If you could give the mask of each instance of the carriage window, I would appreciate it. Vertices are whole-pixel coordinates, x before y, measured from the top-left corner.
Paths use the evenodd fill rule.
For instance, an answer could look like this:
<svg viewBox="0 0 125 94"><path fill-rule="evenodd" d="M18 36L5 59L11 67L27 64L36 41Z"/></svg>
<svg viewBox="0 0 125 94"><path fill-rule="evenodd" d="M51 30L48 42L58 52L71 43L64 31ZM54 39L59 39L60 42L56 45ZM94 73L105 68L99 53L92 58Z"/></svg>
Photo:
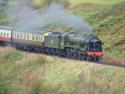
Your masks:
<svg viewBox="0 0 125 94"><path fill-rule="evenodd" d="M6 33L4 33L4 37L6 37Z"/></svg>
<svg viewBox="0 0 125 94"><path fill-rule="evenodd" d="M22 35L19 33L18 34L18 38L21 38Z"/></svg>
<svg viewBox="0 0 125 94"><path fill-rule="evenodd" d="M4 32L2 32L2 37L4 37Z"/></svg>
<svg viewBox="0 0 125 94"><path fill-rule="evenodd" d="M25 34L21 33L22 35L22 39L24 39L24 35Z"/></svg>
<svg viewBox="0 0 125 94"><path fill-rule="evenodd" d="M36 40L36 36L34 34L34 42Z"/></svg>
<svg viewBox="0 0 125 94"><path fill-rule="evenodd" d="M38 40L38 36L37 35L35 39L36 39L37 42Z"/></svg>
<svg viewBox="0 0 125 94"><path fill-rule="evenodd" d="M15 38L19 38L18 33L15 33Z"/></svg>
<svg viewBox="0 0 125 94"><path fill-rule="evenodd" d="M25 38L27 41L27 34L25 32Z"/></svg>
<svg viewBox="0 0 125 94"><path fill-rule="evenodd" d="M35 36L35 40L37 41L38 40L38 36Z"/></svg>
<svg viewBox="0 0 125 94"><path fill-rule="evenodd" d="M22 39L24 39L24 34L22 32Z"/></svg>
<svg viewBox="0 0 125 94"><path fill-rule="evenodd" d="M27 40L29 40L29 34L27 34Z"/></svg>
<svg viewBox="0 0 125 94"><path fill-rule="evenodd" d="M17 32L15 35L15 38L19 38L19 36Z"/></svg>
<svg viewBox="0 0 125 94"><path fill-rule="evenodd" d="M43 37L39 36L39 40L42 40L42 38Z"/></svg>
<svg viewBox="0 0 125 94"><path fill-rule="evenodd" d="M4 34L2 31L2 36L3 38Z"/></svg>
<svg viewBox="0 0 125 94"><path fill-rule="evenodd" d="M7 29L6 33L6 37L9 37L9 31Z"/></svg>
<svg viewBox="0 0 125 94"><path fill-rule="evenodd" d="M7 33L7 37L9 37L9 33Z"/></svg>
<svg viewBox="0 0 125 94"><path fill-rule="evenodd" d="M32 40L36 39L35 38L34 34L33 36L32 34Z"/></svg>
<svg viewBox="0 0 125 94"><path fill-rule="evenodd" d="M30 40L31 40L31 34L27 34L27 39Z"/></svg>
<svg viewBox="0 0 125 94"><path fill-rule="evenodd" d="M24 39L26 39L26 34L24 34Z"/></svg>
<svg viewBox="0 0 125 94"><path fill-rule="evenodd" d="M13 37L16 38L16 33L14 33Z"/></svg>
<svg viewBox="0 0 125 94"><path fill-rule="evenodd" d="M40 36L38 34L37 39L39 42L40 40Z"/></svg>
<svg viewBox="0 0 125 94"><path fill-rule="evenodd" d="M39 36L38 34L37 39L39 42Z"/></svg>
<svg viewBox="0 0 125 94"><path fill-rule="evenodd" d="M16 38L16 33L14 33L13 37Z"/></svg>
<svg viewBox="0 0 125 94"><path fill-rule="evenodd" d="M41 35L40 38L40 40L43 40L44 39Z"/></svg>
<svg viewBox="0 0 125 94"><path fill-rule="evenodd" d="M0 36L2 36L2 32L1 31Z"/></svg>
<svg viewBox="0 0 125 94"><path fill-rule="evenodd" d="M19 33L16 33L16 38L20 38Z"/></svg>
<svg viewBox="0 0 125 94"><path fill-rule="evenodd" d="M26 39L26 34L23 34L23 38Z"/></svg>
<svg viewBox="0 0 125 94"><path fill-rule="evenodd" d="M32 40L32 34L29 34L29 40Z"/></svg>
<svg viewBox="0 0 125 94"><path fill-rule="evenodd" d="M44 38L43 36L42 36L40 36L40 40L42 40L43 42Z"/></svg>
<svg viewBox="0 0 125 94"><path fill-rule="evenodd" d="M19 38L21 39L22 38L22 34L20 32L19 34Z"/></svg>
<svg viewBox="0 0 125 94"><path fill-rule="evenodd" d="M22 39L24 39L24 35L25 34L21 33L22 35Z"/></svg>

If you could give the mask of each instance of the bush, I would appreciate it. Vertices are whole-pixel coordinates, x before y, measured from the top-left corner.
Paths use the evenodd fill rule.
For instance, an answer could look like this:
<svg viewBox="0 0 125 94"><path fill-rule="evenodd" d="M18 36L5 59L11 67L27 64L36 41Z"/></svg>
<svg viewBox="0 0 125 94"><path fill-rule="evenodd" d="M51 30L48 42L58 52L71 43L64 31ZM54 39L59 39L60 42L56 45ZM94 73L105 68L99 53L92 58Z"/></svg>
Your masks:
<svg viewBox="0 0 125 94"><path fill-rule="evenodd" d="M0 94L6 94L6 89L3 83L3 81L0 76Z"/></svg>
<svg viewBox="0 0 125 94"><path fill-rule="evenodd" d="M3 58L3 60L5 63L10 62L12 62L17 61L22 59L22 54L20 52L16 51L15 52L9 53Z"/></svg>

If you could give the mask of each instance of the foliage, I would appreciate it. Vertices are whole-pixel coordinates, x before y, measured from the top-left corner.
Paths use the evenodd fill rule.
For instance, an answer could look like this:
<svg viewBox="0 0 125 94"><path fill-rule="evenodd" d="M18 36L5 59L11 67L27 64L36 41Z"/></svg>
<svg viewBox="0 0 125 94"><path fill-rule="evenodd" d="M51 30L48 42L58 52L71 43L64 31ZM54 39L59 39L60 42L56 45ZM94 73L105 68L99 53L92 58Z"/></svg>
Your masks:
<svg viewBox="0 0 125 94"><path fill-rule="evenodd" d="M88 3L101 4L114 4L118 3L122 1L125 1L123 0L76 0L78 1L74 0L68 0L74 5L81 3Z"/></svg>
<svg viewBox="0 0 125 94"><path fill-rule="evenodd" d="M69 5L69 4L68 0L32 0L32 2L37 8L41 8L42 7L43 8L50 5L52 3L57 3L64 4L65 7L68 7Z"/></svg>
<svg viewBox="0 0 125 94"><path fill-rule="evenodd" d="M125 70L124 68L112 67L103 65L93 64L84 64L83 62L71 60L65 60L60 58L41 55L28 53L17 51L15 49L9 48L0 48L0 94L56 94L93 94L91 93L100 94L124 94L125 90L124 88L125 86L125 80L124 82L125 76ZM103 8L98 7L86 8L68 8L67 11L71 11L75 14L90 22L94 29L94 31L99 38L104 42L104 58L102 62L109 63L120 63L124 65L124 61L125 51L124 53L125 45L125 40L124 36L125 30L124 25L125 27L125 19L124 12L125 8L124 6L124 2L117 4L115 4L123 0L89 0L85 1L81 0L69 0L71 1L67 4L71 3L70 4L74 6L78 4L79 6L79 2L97 4L104 4ZM34 5L38 8L44 7L49 5L54 0L33 0ZM0 14L0 23L3 24L6 22L6 19L3 11L1 9Z"/></svg>
<svg viewBox="0 0 125 94"><path fill-rule="evenodd" d="M14 51L17 53L21 53L21 55L23 55L21 60L17 58L15 58L17 59L9 64L5 62L4 63L0 62L1 66L0 67L0 94L58 94L62 93L67 94L89 94L94 92L96 94L108 94L106 93L115 94L122 94L125 92L124 88L125 86L124 79L125 77L124 68L113 67L102 65L88 63L84 63L80 61L68 60L56 57L47 56L36 54L21 52L14 50L16 49L8 48L1 48L0 52L3 57L4 57L10 54ZM16 54L18 55L14 57L20 57L20 54ZM4 52L5 50L6 54Z"/></svg>
<svg viewBox="0 0 125 94"><path fill-rule="evenodd" d="M91 8L87 10L86 8L80 9L81 10L77 9L76 8L76 13L74 9L73 11L74 13L78 15L83 17L83 19L85 19L89 21L89 22L93 27L94 31L99 38L104 42L103 49L104 47L104 54L107 58L109 56L110 58L110 54L111 55L115 57L113 58L120 57L124 58L125 54L123 51L125 48L125 44L124 46L125 40L124 36L125 30L124 26L125 24L125 15L124 17L125 13L124 11L125 9L125 5L124 7L125 2L121 2L123 3L119 3L114 5L109 5L104 7L104 5L102 8L98 7L91 9Z"/></svg>

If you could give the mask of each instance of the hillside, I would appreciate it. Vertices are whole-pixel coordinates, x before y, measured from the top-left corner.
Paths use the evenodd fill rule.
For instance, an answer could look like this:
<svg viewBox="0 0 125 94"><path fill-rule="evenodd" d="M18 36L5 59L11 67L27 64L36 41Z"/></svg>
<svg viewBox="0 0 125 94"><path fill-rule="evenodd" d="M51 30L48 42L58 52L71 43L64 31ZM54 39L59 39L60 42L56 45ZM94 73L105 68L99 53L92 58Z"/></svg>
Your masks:
<svg viewBox="0 0 125 94"><path fill-rule="evenodd" d="M18 51L12 48L0 48L0 54L1 52L0 59L0 94L94 94L124 94L125 90L124 88L125 86L125 80L124 82L125 74L125 69L123 68L113 67L104 65L94 64L86 62L77 61L64 59L56 57L47 56L39 54L35 54Z"/></svg>
<svg viewBox="0 0 125 94"><path fill-rule="evenodd" d="M124 11L125 9L125 2L124 2L117 4L100 11L93 15L88 18L88 19L93 25L95 30L94 30L99 38L104 42L104 46L103 47L106 55L112 58L112 60L114 56L114 60L116 58L120 58L121 56L121 59L124 58L125 54L124 50L125 48L125 40L124 36L125 32L125 15L124 17L125 13ZM123 62L122 60L121 62ZM92 19L94 20L91 20Z"/></svg>
<svg viewBox="0 0 125 94"><path fill-rule="evenodd" d="M124 63L124 59L125 53L123 50L125 49L125 40L124 36L125 32L125 26L124 28L125 22L125 11L124 13L125 7L125 3L123 0L123 2L111 5L99 4L87 3L83 3L79 5L74 6L74 7L75 8L71 9L75 14L80 16L87 20L93 27L95 33L104 43L104 47L103 45L104 51L104 62L113 62ZM109 59L110 57L110 61ZM122 61L119 61L120 60Z"/></svg>
<svg viewBox="0 0 125 94"><path fill-rule="evenodd" d="M116 4L122 1L125 1L123 0L76 0L78 1L74 0L69 0L69 1L72 5L76 5L82 3L86 3L99 4L110 4L108 5Z"/></svg>
<svg viewBox="0 0 125 94"><path fill-rule="evenodd" d="M8 47L0 47L0 94L125 94L125 80L124 82L125 76L125 68L92 63L84 61L78 61L72 60L56 57L48 56L40 54L18 51L16 49ZM93 28L93 32L104 42L103 49L104 54L103 58L101 62L108 64L113 63L111 64L125 65L125 51L124 53L125 47L125 11L124 13L125 7L125 0L55 0L53 1L63 2L65 5L65 10L71 12L90 23ZM46 6L47 6L54 0L32 0L32 4L36 9L40 10ZM0 0L0 24L4 25L7 23L6 16L3 10L4 10L3 6L6 2L12 0ZM56 28L61 31L63 27L63 29L67 29L68 32L70 30L62 26ZM4 3L1 1L5 1Z"/></svg>

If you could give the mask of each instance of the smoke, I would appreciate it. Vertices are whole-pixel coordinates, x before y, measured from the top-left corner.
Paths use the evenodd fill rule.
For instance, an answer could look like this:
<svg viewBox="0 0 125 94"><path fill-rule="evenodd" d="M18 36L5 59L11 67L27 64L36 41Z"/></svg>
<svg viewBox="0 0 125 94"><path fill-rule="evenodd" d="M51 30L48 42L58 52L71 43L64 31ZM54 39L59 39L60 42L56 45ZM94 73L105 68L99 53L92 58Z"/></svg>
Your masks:
<svg viewBox="0 0 125 94"><path fill-rule="evenodd" d="M62 25L66 27L70 27L76 29L80 32L85 33L92 33L92 29L90 25L86 22L85 21L83 22L79 17L74 15L71 13L67 12L64 10L64 6L60 4L52 4L48 7L43 10L45 11L39 11L33 8L31 3L27 2L29 1L22 0L18 0L20 1L13 1L9 2L8 7L6 9L6 13L8 18L11 23L15 28L15 30L25 31L29 31L33 32L39 30L41 30L42 33L42 30L45 26L50 25Z"/></svg>

